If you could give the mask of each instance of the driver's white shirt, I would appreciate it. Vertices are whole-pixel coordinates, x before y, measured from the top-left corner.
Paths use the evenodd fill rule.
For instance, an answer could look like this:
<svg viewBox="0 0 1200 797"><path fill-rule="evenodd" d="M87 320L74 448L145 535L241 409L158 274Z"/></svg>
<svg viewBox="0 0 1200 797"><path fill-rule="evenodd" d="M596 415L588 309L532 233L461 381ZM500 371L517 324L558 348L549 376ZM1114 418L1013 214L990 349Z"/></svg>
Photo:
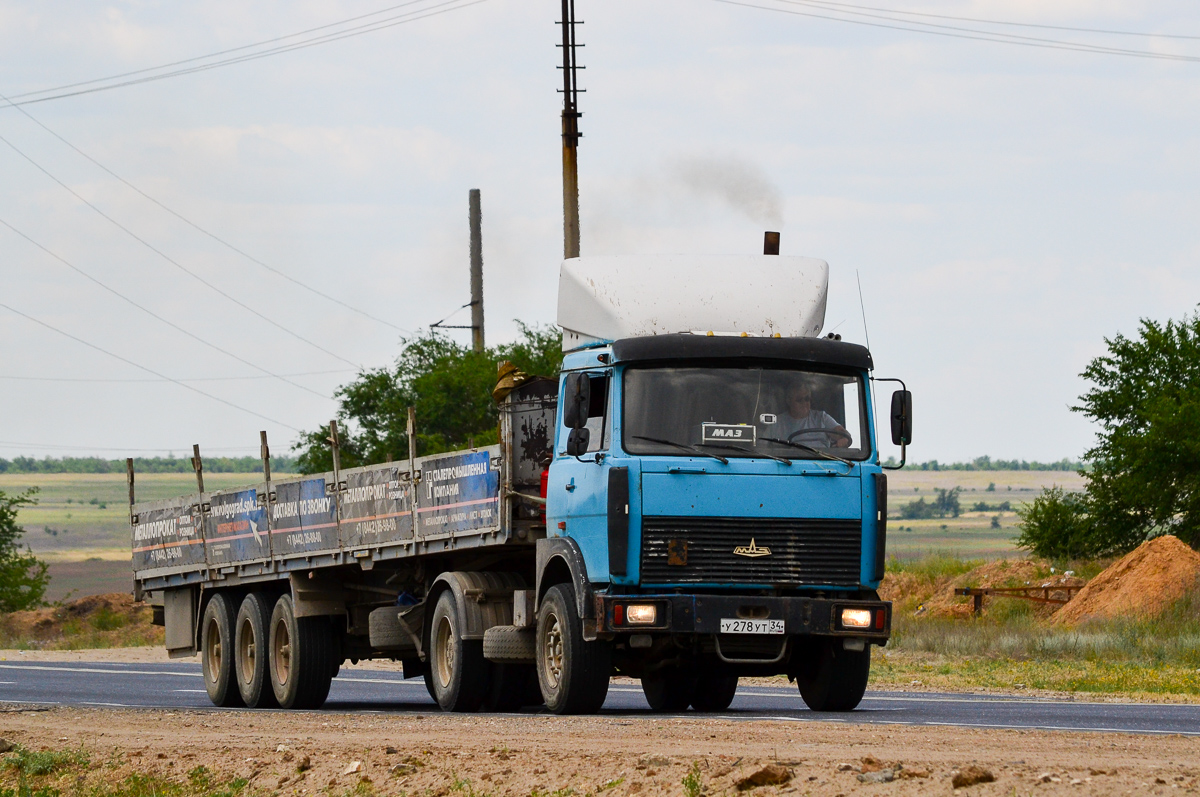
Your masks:
<svg viewBox="0 0 1200 797"><path fill-rule="evenodd" d="M782 428L780 437L785 440L798 432L812 430L811 434L797 435L793 441L805 444L822 443L818 438L824 438L824 444L828 446L831 442L831 435L821 434L819 430L835 428L839 425L835 419L826 412L815 409L802 418L797 418L787 413L781 414L779 418L779 423Z"/></svg>

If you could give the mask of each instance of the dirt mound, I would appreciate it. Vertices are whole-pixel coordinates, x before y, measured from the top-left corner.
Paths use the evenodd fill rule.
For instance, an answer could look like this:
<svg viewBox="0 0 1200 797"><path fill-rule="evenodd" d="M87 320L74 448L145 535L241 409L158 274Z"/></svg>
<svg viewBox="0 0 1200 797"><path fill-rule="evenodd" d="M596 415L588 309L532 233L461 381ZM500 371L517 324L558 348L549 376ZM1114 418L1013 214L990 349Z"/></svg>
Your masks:
<svg viewBox="0 0 1200 797"><path fill-rule="evenodd" d="M1091 580L1071 601L1056 612L1052 621L1058 624L1073 624L1088 619L1132 616L1151 617L1158 615L1200 582L1200 555L1174 536L1162 536L1146 542Z"/></svg>
<svg viewBox="0 0 1200 797"><path fill-rule="evenodd" d="M988 562L959 575L932 577L922 573L901 571L887 574L879 589L881 599L893 601L897 611L933 617L965 617L971 614L973 607L972 598L955 596L954 590L960 588L1014 587L1051 585L1083 584L1079 579L1043 575L1046 567L1028 559L1001 559ZM990 603L985 600L985 614ZM1050 611L1039 607L1038 611Z"/></svg>
<svg viewBox="0 0 1200 797"><path fill-rule="evenodd" d="M111 647L152 644L161 640L162 629L151 625L152 611L145 603L135 603L128 593L111 593L80 598L62 605L0 615L0 647L62 649L90 647Z"/></svg>

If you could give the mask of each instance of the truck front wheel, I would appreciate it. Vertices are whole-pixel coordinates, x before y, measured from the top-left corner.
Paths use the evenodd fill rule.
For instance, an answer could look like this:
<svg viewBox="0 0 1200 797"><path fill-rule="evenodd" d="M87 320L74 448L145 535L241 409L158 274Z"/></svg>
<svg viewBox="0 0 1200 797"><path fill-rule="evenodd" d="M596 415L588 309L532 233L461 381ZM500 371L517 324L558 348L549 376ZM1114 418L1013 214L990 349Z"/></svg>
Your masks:
<svg viewBox="0 0 1200 797"><path fill-rule="evenodd" d="M870 670L870 644L865 645L862 651L846 650L842 639L824 639L813 652L814 660L810 661L805 673L796 679L802 699L811 710L825 712L853 710L861 701L865 692Z"/></svg>
<svg viewBox="0 0 1200 797"><path fill-rule="evenodd" d="M698 679L691 704L694 709L701 712L719 712L728 709L734 698L738 685L738 675L728 676L703 674Z"/></svg>
<svg viewBox="0 0 1200 797"><path fill-rule="evenodd" d="M268 638L268 670L272 689L279 705L286 709L318 709L327 698L333 676L336 669L334 635L328 617L322 616L296 618L291 595L284 594L276 603L270 619Z"/></svg>
<svg viewBox="0 0 1200 797"><path fill-rule="evenodd" d="M451 590L446 590L439 596L433 612L430 628L430 656L427 686L442 710L454 712L471 712L479 709L488 693L490 679L489 664L483 655L482 641L462 639L455 596Z"/></svg>
<svg viewBox="0 0 1200 797"><path fill-rule="evenodd" d="M538 615L536 641L536 663L541 692L550 711L557 714L572 714L593 713L599 710L605 701L610 681L612 649L611 643L601 640L585 642L582 636L582 624L577 612L574 592L570 584L557 584L550 588L543 599Z"/></svg>
<svg viewBox="0 0 1200 797"><path fill-rule="evenodd" d="M206 607L201 624L202 669L207 692L213 704L222 707L239 707L242 703L234 672L234 615L231 601L224 593L213 594Z"/></svg>

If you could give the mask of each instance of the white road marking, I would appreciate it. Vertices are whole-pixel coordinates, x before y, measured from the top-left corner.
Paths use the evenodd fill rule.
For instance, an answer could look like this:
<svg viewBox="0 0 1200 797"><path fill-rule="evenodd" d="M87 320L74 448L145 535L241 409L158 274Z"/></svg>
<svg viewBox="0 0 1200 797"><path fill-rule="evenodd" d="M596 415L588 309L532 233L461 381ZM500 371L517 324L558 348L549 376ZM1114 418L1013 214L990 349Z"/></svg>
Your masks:
<svg viewBox="0 0 1200 797"><path fill-rule="evenodd" d="M176 689L172 692L181 693L192 693L207 694L207 690L203 689Z"/></svg>
<svg viewBox="0 0 1200 797"><path fill-rule="evenodd" d="M92 705L114 707L134 707L127 704L108 702L103 702L81 701L81 705Z"/></svg>
<svg viewBox="0 0 1200 797"><path fill-rule="evenodd" d="M187 677L202 677L201 673L165 671L117 670L93 668L41 666L37 665L22 665L0 664L0 669L39 670L46 671L90 673L130 675L157 675Z"/></svg>

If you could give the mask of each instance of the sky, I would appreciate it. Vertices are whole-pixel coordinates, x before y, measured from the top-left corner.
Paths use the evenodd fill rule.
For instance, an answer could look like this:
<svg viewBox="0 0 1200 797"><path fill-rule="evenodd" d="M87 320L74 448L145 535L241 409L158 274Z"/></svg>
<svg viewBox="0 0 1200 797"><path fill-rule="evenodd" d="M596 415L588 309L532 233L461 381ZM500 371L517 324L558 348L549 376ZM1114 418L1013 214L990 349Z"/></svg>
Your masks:
<svg viewBox="0 0 1200 797"><path fill-rule="evenodd" d="M1094 426L1070 408L1088 386L1078 375L1114 335L1137 335L1139 319L1180 319L1195 311L1200 292L1200 39L1087 33L1035 25L1200 37L1200 6L1175 0L1131 4L1105 0L860 0L857 19L894 28L845 23L854 8L773 0L576 0L581 64L580 204L583 254L756 253L766 228L782 232L782 253L824 258L832 272L826 330L871 347L879 377L901 377L914 393L914 460L1079 458L1094 440ZM468 301L468 191L482 190L486 333L489 344L516 339L518 323L553 324L562 247L558 3L550 0L410 0L403 7L328 31L411 14L380 30L254 60L0 111L0 456L185 454L195 442L212 455L253 455L264 428L276 454L336 414L333 392L359 371L391 364L405 335L418 334ZM0 95L11 98L223 51L391 8L398 0L207 2L0 0ZM899 30L882 16L964 28L1194 59L1117 56ZM1022 23L997 27L944 16ZM446 323L470 323L465 310Z"/></svg>

